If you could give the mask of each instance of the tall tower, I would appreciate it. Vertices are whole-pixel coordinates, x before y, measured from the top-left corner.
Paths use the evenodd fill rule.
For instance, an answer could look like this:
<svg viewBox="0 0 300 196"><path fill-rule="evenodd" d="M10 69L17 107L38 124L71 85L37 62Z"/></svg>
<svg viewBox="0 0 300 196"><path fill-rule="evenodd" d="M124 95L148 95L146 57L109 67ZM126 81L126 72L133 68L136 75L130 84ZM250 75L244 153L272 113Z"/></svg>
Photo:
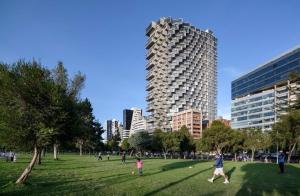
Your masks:
<svg viewBox="0 0 300 196"><path fill-rule="evenodd" d="M148 39L146 46L147 51L146 56L147 62L146 66L147 74L146 79L148 82L146 89L148 93L146 99L148 103L147 112L150 113L147 124L148 129L152 130L159 128L166 130L171 130L171 122L173 114L189 109L197 109L201 111L204 120L214 120L216 116L217 102L216 98L217 94L217 40L214 36L212 31L208 30L203 31L187 23L184 23L182 19L175 20L171 18L164 18L152 23L147 27L146 32Z"/></svg>

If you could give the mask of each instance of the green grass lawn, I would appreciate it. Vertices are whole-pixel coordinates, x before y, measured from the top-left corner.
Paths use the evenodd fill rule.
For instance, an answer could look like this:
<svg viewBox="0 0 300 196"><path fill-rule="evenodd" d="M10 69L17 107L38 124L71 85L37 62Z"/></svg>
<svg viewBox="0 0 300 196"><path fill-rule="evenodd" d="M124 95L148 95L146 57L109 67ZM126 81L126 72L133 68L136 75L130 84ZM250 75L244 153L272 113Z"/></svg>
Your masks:
<svg viewBox="0 0 300 196"><path fill-rule="evenodd" d="M92 156L67 155L60 155L60 160L56 161L52 160L50 155L46 156L41 165L35 167L25 185L15 185L14 182L20 174L29 161L29 157L24 155L18 157L18 163L7 163L0 159L0 194L11 195L120 195L220 195L300 195L300 165L287 165L285 174L279 174L277 165L273 164L257 163L225 162L224 167L230 178L230 184L223 184L223 179L219 178L213 183L206 181L212 174L212 162L184 160L177 160L149 159L143 160L144 164L144 175L140 177L136 175L135 160L128 160L126 165L121 164L120 157L111 157L110 162L105 159L99 162ZM135 175L131 175L131 169L135 169Z"/></svg>

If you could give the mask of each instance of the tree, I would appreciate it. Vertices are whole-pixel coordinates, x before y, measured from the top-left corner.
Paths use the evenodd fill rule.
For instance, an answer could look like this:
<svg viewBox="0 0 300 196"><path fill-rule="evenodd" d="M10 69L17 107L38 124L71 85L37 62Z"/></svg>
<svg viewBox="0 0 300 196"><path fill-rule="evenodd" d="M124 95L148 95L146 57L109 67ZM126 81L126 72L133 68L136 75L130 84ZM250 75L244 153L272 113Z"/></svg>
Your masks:
<svg viewBox="0 0 300 196"><path fill-rule="evenodd" d="M163 141L162 137L164 132L162 130L158 129L154 130L154 131L152 135L151 149L155 151L161 151L162 147L162 139Z"/></svg>
<svg viewBox="0 0 300 196"><path fill-rule="evenodd" d="M217 121L213 121L211 127L203 131L203 136L202 136L200 148L203 150L208 150L208 151L212 150L216 150L221 151L226 147L229 147L231 143L231 141L233 137L233 130L229 127L225 125L220 121L216 120ZM199 150L199 143L197 146Z"/></svg>
<svg viewBox="0 0 300 196"><path fill-rule="evenodd" d="M237 130L233 131L232 139L230 145L230 146L232 150L233 153L234 151L234 158L236 162L237 159L237 152L241 150L243 150L245 139L244 135L242 131L235 131Z"/></svg>
<svg viewBox="0 0 300 196"><path fill-rule="evenodd" d="M182 126L180 130L176 132L174 132L180 142L179 144L179 148L181 153L186 152L190 153L193 150L194 146L194 142L192 137L190 133L189 132L188 128L186 126ZM185 159L185 154L184 157Z"/></svg>
<svg viewBox="0 0 300 196"><path fill-rule="evenodd" d="M119 149L119 145L121 140L119 131L117 131L112 137L112 138L108 140L107 145L109 150L114 151L118 151Z"/></svg>
<svg viewBox="0 0 300 196"><path fill-rule="evenodd" d="M78 129L81 116L77 115L81 112L76 111L78 104L78 99L79 93L83 86L85 80L85 76L79 73L75 76L71 85L69 80L67 71L61 60L52 72L53 77L55 82L59 87L58 91L62 91L66 95L64 100L58 100L58 103L60 103L60 110L57 111L57 113L54 126L58 129L60 134L54 135L53 140L53 156L56 161L57 157L58 151L58 146L69 141L73 140L74 134ZM83 140L77 140L79 145Z"/></svg>
<svg viewBox="0 0 300 196"><path fill-rule="evenodd" d="M147 132L142 131L134 134L128 139L128 141L130 145L130 147L134 148L135 150L140 152L142 155L142 151L147 149L151 144L151 138Z"/></svg>
<svg viewBox="0 0 300 196"><path fill-rule="evenodd" d="M76 145L79 149L80 151L80 155L82 155L84 149L89 151L94 150L98 146L102 139L101 135L104 131L101 125L98 121L96 121L94 116L93 113L93 109L91 104L89 100L86 98L85 100L78 103L77 106L77 113L79 117L78 129L75 136Z"/></svg>
<svg viewBox="0 0 300 196"><path fill-rule="evenodd" d="M278 142L283 147L287 146L288 150L288 160L286 161L290 162L291 157L296 147L297 143L299 143L300 139L300 110L291 110L287 115L281 116L280 121L276 123L273 127L272 136L273 134L273 141Z"/></svg>
<svg viewBox="0 0 300 196"><path fill-rule="evenodd" d="M171 151L172 153L172 158L174 153L174 152L179 150L180 148L180 143L179 138L173 133L175 132L162 132L162 150L164 154L164 157L166 160L168 152Z"/></svg>
<svg viewBox="0 0 300 196"><path fill-rule="evenodd" d="M130 149L130 145L127 138L123 140L121 144L121 149L125 151L128 151Z"/></svg>
<svg viewBox="0 0 300 196"><path fill-rule="evenodd" d="M244 147L251 150L251 160L253 163L255 152L256 150L263 149L270 146L269 134L267 133L262 133L262 131L258 129L249 129L244 131L245 137Z"/></svg>
<svg viewBox="0 0 300 196"><path fill-rule="evenodd" d="M0 70L1 74L0 81L0 116L0 134L3 142L9 146L21 149L29 149L33 150L33 154L32 159L19 178L15 183L22 183L26 181L35 163L42 148L49 144L53 136L58 130L53 127L53 120L55 118L57 106L56 98L65 96L59 91L57 91L57 86L53 80L49 71L36 62L28 62L20 61L10 66L2 64Z"/></svg>

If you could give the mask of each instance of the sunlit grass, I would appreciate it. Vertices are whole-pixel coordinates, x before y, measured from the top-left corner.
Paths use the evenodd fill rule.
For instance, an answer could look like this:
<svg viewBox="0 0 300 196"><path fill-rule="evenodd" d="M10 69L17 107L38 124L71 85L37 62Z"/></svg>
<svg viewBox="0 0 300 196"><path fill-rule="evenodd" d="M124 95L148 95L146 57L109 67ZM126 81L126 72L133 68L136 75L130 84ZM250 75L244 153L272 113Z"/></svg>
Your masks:
<svg viewBox="0 0 300 196"><path fill-rule="evenodd" d="M212 169L213 162L171 159L166 160L160 159L149 159L143 160L144 164L144 175L140 177L136 175L135 159L127 160L126 164L121 163L120 157L114 156L109 162L104 156L102 161L97 161L95 157L86 155L81 157L79 155L66 154L60 155L60 159L55 162L49 154L42 160L42 165L36 166L25 185L15 185L14 182L25 167L29 160L29 155L23 155L19 157L17 163L6 163L2 158L0 161L0 194L41 195L60 195L64 194L71 195L189 195L263 195L300 195L300 165L288 165L285 174L279 174L276 164L229 162L225 162L225 169L230 178L230 184L225 185L222 178L219 178L212 184L206 180L212 175L213 167ZM135 175L130 174L133 169L135 171Z"/></svg>

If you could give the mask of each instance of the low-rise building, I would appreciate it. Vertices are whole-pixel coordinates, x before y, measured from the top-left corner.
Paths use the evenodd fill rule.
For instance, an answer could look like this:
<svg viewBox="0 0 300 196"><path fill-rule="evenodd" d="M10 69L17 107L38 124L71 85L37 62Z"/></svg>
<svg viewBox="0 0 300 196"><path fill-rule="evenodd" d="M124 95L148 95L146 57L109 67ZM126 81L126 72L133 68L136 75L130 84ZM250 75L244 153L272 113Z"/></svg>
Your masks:
<svg viewBox="0 0 300 196"><path fill-rule="evenodd" d="M202 118L201 111L199 110L194 109L190 109L181 112L175 113L172 117L172 131L178 131L184 126L186 126L193 137L195 139L200 139L202 136Z"/></svg>

